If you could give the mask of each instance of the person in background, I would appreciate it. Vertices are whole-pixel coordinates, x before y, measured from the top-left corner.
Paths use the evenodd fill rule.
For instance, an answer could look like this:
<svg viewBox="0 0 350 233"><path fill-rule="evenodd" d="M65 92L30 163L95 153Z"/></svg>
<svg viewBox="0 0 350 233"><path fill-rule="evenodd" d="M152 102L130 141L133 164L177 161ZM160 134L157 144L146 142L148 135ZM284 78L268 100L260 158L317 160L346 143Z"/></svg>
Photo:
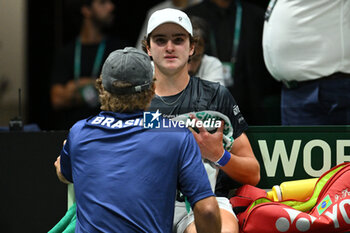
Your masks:
<svg viewBox="0 0 350 233"><path fill-rule="evenodd" d="M154 94L154 84L153 71L149 57L143 52L131 47L127 47L122 50L116 50L109 55L103 66L101 76L96 82L101 102L101 112L97 115L77 122L71 129L61 152L55 163L57 176L64 183L74 182L77 210L75 232L171 232L174 210L174 204L177 187L187 196L196 217L195 225L197 232L216 233L221 232L220 214L217 202L211 189L209 181L201 160L200 150L191 132L186 128L175 127L171 128L153 129L144 127L143 122L144 112L149 105Z"/></svg>
<svg viewBox="0 0 350 233"><path fill-rule="evenodd" d="M208 0L189 7L184 10L189 16L195 16L203 18L207 23L209 28L208 41L206 43L205 54L216 57L223 63L224 71L225 85L229 90L239 105L242 112L249 125L280 125L280 84L272 78L265 66L262 48L262 35L264 20L264 9L257 5L246 0Z"/></svg>
<svg viewBox="0 0 350 233"><path fill-rule="evenodd" d="M248 139L244 132L248 127L234 99L226 88L218 83L207 81L194 76L190 77L188 73L188 61L194 53L196 42L193 33L191 22L187 15L181 10L167 8L153 13L148 21L146 38L143 42L143 48L154 61L154 75L157 81L155 85L155 96L148 111L157 111L170 118L186 113L210 110L226 115L232 128L234 141L231 149L225 150L223 146L223 131L224 123L213 135L204 128L199 128L199 133L192 132L200 148L203 160L208 174L214 174L210 179L212 188L215 189L216 179L219 169L233 179L242 184L256 185L260 179L260 166L254 155ZM185 202L176 201L173 231L178 232L196 232L195 225L196 220L192 212L187 213ZM238 232L238 222L227 197L227 193L217 198L219 204L222 224L222 232Z"/></svg>
<svg viewBox="0 0 350 233"><path fill-rule="evenodd" d="M52 70L51 85L51 104L54 111L53 129L67 130L78 120L94 114L98 113L100 104L98 100L97 92L94 86L94 82L99 75L102 65L109 53L119 48L124 48L128 43L117 37L110 37L106 35L114 20L114 3L110 0L79 0L77 3L80 15L82 19L80 31L77 37L63 48L56 56Z"/></svg>
<svg viewBox="0 0 350 233"><path fill-rule="evenodd" d="M198 3L202 1L203 0L165 0L154 6L147 11L147 14L139 34L135 47L141 50L142 50L142 41L146 35L147 23L149 19L152 14L153 13L158 10L167 8L182 9L187 8L185 7L191 6Z"/></svg>
<svg viewBox="0 0 350 233"><path fill-rule="evenodd" d="M270 2L265 19L263 38L264 59L268 69L272 76L283 84L281 93L281 113L282 125L350 125L350 5L350 1L344 0L329 1L325 0L311 0L307 1L297 0L290 1L284 0Z"/></svg>
<svg viewBox="0 0 350 233"><path fill-rule="evenodd" d="M208 40L206 31L207 29L206 22L202 19L193 15L190 19L193 27L193 31L194 37L197 37L197 41L195 45L195 52L193 56L192 55L188 64L189 75L199 77L206 80L215 82L219 82L221 85L225 85L224 82L224 72L222 64L219 59L213 56L206 55L204 52L205 48L205 44Z"/></svg>

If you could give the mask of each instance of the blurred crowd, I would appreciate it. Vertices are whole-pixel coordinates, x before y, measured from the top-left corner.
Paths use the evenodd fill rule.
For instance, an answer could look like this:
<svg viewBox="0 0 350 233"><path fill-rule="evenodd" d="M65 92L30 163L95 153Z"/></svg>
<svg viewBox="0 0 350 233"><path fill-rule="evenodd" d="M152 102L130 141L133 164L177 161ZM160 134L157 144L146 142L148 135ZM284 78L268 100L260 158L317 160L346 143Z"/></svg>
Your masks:
<svg viewBox="0 0 350 233"><path fill-rule="evenodd" d="M76 30L75 35L57 48L52 62L49 87L50 110L48 115L50 120L46 123L36 122L43 128L58 130L67 130L78 120L98 113L100 105L94 83L100 73L102 64L111 51L129 46L141 49L149 16L156 10L167 8L181 9L190 16L196 36L201 39L197 42L195 52L188 66L190 75L220 83L228 89L237 102L248 125L306 125L349 124L350 120L349 82L350 64L349 32L350 6L349 1L339 0L330 2L326 1L274 0L264 2L249 0L170 0L154 3L144 10L144 24L132 25L134 16L130 12L129 27L139 29L138 37L131 38L117 31L119 20L116 9L117 2L110 0L80 0L66 5L70 8L73 26ZM131 11L134 9L117 9L120 11ZM29 121L36 121L32 116Z"/></svg>

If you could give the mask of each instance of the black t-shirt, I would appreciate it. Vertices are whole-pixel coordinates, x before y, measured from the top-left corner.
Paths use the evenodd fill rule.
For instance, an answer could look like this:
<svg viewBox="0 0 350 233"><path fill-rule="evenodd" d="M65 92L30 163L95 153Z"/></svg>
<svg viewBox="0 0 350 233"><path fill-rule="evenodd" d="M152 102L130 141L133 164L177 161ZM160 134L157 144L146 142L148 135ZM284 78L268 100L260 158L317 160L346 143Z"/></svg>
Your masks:
<svg viewBox="0 0 350 233"><path fill-rule="evenodd" d="M204 80L197 77L191 77L188 84L184 90L176 95L163 97L156 96L152 101L150 106L149 111L154 111L158 110L163 116L171 118L186 113L208 110L217 111L225 115L230 119L233 129L233 138L235 139L241 135L248 127L248 126L242 115L236 102L228 90L223 86L218 83L216 83ZM239 184L230 179L227 175L220 170L216 187L216 194L219 196L227 196L230 189L238 187Z"/></svg>
<svg viewBox="0 0 350 233"><path fill-rule="evenodd" d="M69 81L74 79L74 62L75 46L76 40L74 40L69 43L56 55L51 76L51 84L65 84ZM68 109L59 111L55 111L53 115L52 126L53 129L66 130L70 128L76 121L99 113L100 109L100 105L92 107L85 103L84 105L78 106ZM86 45L82 44L81 49L81 54L80 77L91 77L94 64L99 44L92 44ZM101 64L99 68L98 75L100 73L104 62L110 53L117 49L121 49L127 46L127 43L116 37L106 37L106 45Z"/></svg>

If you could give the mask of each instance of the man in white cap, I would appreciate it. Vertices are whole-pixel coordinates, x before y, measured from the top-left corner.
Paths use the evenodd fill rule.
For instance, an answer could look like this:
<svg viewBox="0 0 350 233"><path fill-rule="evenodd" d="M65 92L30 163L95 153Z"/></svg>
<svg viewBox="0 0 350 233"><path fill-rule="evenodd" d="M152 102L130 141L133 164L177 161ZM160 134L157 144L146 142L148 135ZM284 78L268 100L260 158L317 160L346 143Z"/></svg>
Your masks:
<svg viewBox="0 0 350 233"><path fill-rule="evenodd" d="M87 232L91 233L104 232L171 232L174 212L174 203L177 187L187 196L195 215L198 232L219 233L221 229L220 213L217 202L211 189L206 172L201 161L200 150L191 132L185 128L160 129L148 129L143 126L143 112L148 106L154 94L153 72L150 59L146 53L130 47L122 50L117 50L111 53L103 65L101 77L97 81L96 87L99 91L102 112L98 115L77 122L70 130L67 140L55 164L58 177L63 182L73 182L75 190L77 213L75 232Z"/></svg>
<svg viewBox="0 0 350 233"><path fill-rule="evenodd" d="M190 20L186 14L179 10L168 8L154 12L148 22L146 38L143 42L143 48L153 60L154 64L156 95L151 103L150 110L154 111L158 110L164 115L171 117L190 112L209 110L220 112L228 117L232 124L234 141L231 150L225 150L222 145L224 126L222 125L213 135L203 128L199 128L199 133L192 132L199 145L204 163L208 174L216 173L221 170L233 179L241 184L247 184L256 185L260 179L260 166L254 155L247 137L244 132L248 127L234 99L227 89L221 85L195 77L190 77L188 73L187 64L194 51L195 38L193 38L192 26ZM177 201L176 204L173 231L178 232L196 232L193 213L190 211L187 215L185 203ZM238 232L238 223L225 192L222 197L217 197L220 209L222 224L222 232ZM216 184L216 176L210 180L213 190Z"/></svg>

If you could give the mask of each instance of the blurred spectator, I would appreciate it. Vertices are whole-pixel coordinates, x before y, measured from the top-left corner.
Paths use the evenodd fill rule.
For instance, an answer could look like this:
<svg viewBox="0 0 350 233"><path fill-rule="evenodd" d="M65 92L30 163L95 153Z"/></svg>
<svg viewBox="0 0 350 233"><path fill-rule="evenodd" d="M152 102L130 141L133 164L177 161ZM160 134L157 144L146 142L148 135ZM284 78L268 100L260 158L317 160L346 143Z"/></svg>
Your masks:
<svg viewBox="0 0 350 233"><path fill-rule="evenodd" d="M210 29L209 36L209 41L206 45L205 53L217 57L223 63L225 72L225 84L238 103L249 125L274 124L280 124L280 111L279 106L280 84L273 79L266 69L263 58L262 45L262 35L264 19L264 9L254 4L247 1L231 0L207 0L185 9L186 13L200 17L206 20Z"/></svg>
<svg viewBox="0 0 350 233"><path fill-rule="evenodd" d="M268 69L275 79L283 83L281 99L281 116L283 125L313 125L336 124L350 124L350 4L349 0L311 0L307 1L299 0L280 0L270 2L266 16L263 38L264 57Z"/></svg>
<svg viewBox="0 0 350 233"><path fill-rule="evenodd" d="M103 63L109 53L119 48L123 48L128 44L116 37L108 37L107 33L113 23L114 17L114 3L110 0L80 0L78 9L82 19L79 35L72 41L65 46L56 56L52 74L51 99L51 103L54 110L53 129L68 129L78 120L95 114L99 112L99 104L97 91L94 86L95 80L99 75Z"/></svg>
<svg viewBox="0 0 350 233"><path fill-rule="evenodd" d="M144 38L146 34L147 24L149 19L152 14L153 13L158 10L167 8L182 9L200 2L203 0L166 0L162 2L158 4L157 4L148 10L147 15L145 19L137 40L136 45L135 47L141 50L142 50L142 41Z"/></svg>
<svg viewBox="0 0 350 233"><path fill-rule="evenodd" d="M197 41L195 45L195 52L193 56L191 56L190 61L188 65L188 68L190 76L194 76L199 77L203 79L215 82L219 82L220 84L224 85L224 75L223 68L222 64L219 59L213 56L206 55L204 52L205 48L205 44L208 40L207 35L208 35L206 22L201 18L194 16L190 17L193 29L194 37L197 37Z"/></svg>

